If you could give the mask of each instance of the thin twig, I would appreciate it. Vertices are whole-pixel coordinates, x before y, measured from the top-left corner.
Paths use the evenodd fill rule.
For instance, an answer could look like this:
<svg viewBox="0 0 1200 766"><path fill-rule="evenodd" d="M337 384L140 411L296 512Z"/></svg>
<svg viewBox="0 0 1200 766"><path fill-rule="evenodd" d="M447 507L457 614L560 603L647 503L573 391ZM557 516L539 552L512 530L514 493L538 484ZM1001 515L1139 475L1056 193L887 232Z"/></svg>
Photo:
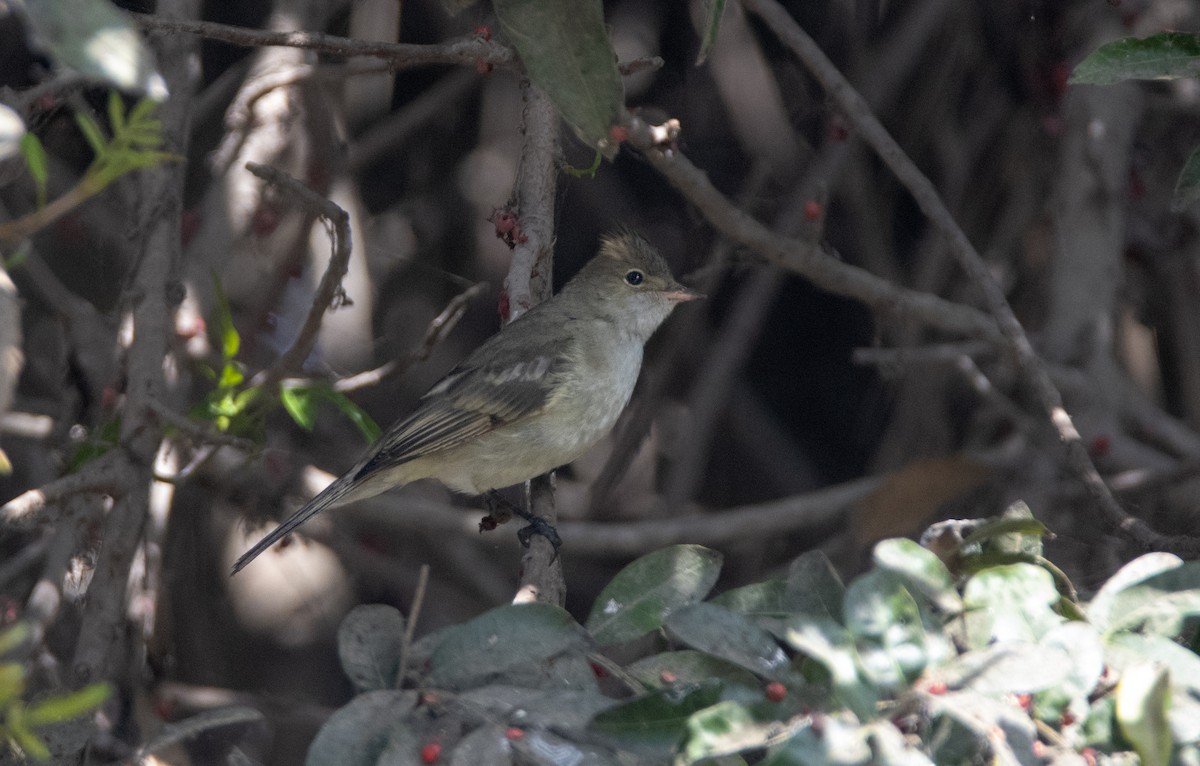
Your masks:
<svg viewBox="0 0 1200 766"><path fill-rule="evenodd" d="M416 625L421 611L428 583L430 568L428 564L422 564L418 573L418 581L415 589L412 604L407 619L399 656L399 661L395 683L396 689L401 688L406 674L409 657L409 651L414 638Z"/></svg>
<svg viewBox="0 0 1200 766"><path fill-rule="evenodd" d="M348 213L336 204L313 191L299 181L276 169L249 161L246 166L251 173L288 193L306 209L327 221L332 250L329 263L314 295L310 309L295 340L271 367L256 376L252 383L269 391L277 387L283 378L299 370L311 352L315 344L324 314L343 293L341 282L347 272L351 249L350 219Z"/></svg>
<svg viewBox="0 0 1200 766"><path fill-rule="evenodd" d="M482 282L473 285L452 298L445 307L430 323L420 344L404 358L391 361L375 369L340 379L334 385L334 389L344 393L375 385L387 377L402 374L414 364L425 361L458 323L465 313L469 303L488 289L488 283Z"/></svg>
<svg viewBox="0 0 1200 766"><path fill-rule="evenodd" d="M893 314L956 334L996 341L1002 339L993 320L983 312L927 293L903 288L863 270L826 255L810 243L777 234L748 214L734 206L712 184L706 175L677 150L661 146L651 127L636 117L630 121L630 143L726 238L785 268L806 278L816 286L835 294L857 299L877 312Z"/></svg>
<svg viewBox="0 0 1200 766"><path fill-rule="evenodd" d="M1200 538L1182 535L1163 535L1123 509L1101 477L1063 404L1062 397L999 286L986 265L941 198L936 188L891 136L866 103L819 47L775 0L743 0L745 7L762 18L768 27L811 72L853 125L858 133L875 151L911 194L927 217L949 244L951 252L982 296L986 307L1014 354L1019 368L1065 447L1067 465L1083 484L1107 521L1142 548L1168 550L1192 556L1200 555Z"/></svg>
<svg viewBox="0 0 1200 766"><path fill-rule="evenodd" d="M343 56L369 56L387 61L396 69L439 64L489 64L495 67L511 66L517 60L512 50L498 43L487 41L480 37L471 37L436 45L423 45L360 40L319 33L295 31L279 32L257 30L211 22L171 19L145 14L132 14L131 18L143 29L174 33L185 33L244 47L284 46Z"/></svg>
<svg viewBox="0 0 1200 766"><path fill-rule="evenodd" d="M80 472L65 476L37 489L29 490L0 506L0 520L7 524L12 524L28 522L48 505L57 505L69 497L81 494L101 494L118 497L130 487L131 469L120 450L112 450L89 464Z"/></svg>

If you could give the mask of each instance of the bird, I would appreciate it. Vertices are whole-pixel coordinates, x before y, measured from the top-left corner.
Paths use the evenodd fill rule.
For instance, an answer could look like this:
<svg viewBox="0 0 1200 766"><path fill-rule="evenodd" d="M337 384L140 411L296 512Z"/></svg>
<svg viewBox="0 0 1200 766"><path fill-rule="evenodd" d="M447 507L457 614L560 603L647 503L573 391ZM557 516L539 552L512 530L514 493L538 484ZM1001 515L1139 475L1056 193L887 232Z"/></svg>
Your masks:
<svg viewBox="0 0 1200 766"><path fill-rule="evenodd" d="M678 305L704 296L676 281L665 259L644 237L623 228L602 238L597 253L557 294L524 313L478 347L421 398L413 412L390 426L352 467L243 554L234 565L233 574L316 514L422 479L434 478L454 492L476 496L518 484L574 461L609 432L631 398L642 365L644 345Z"/></svg>

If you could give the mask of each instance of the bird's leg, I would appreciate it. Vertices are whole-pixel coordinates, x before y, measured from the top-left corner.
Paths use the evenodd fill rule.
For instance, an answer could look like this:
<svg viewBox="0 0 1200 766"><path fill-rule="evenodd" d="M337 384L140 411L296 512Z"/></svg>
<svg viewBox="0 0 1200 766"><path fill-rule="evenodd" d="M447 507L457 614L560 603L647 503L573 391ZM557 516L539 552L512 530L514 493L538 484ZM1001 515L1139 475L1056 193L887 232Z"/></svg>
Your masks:
<svg viewBox="0 0 1200 766"><path fill-rule="evenodd" d="M480 522L480 531L489 531L502 523L506 523L515 514L529 523L517 532L518 539L524 547L528 548L534 534L541 535L554 547L556 555L562 541L554 526L541 517L506 499L493 488L485 496L488 505L489 513Z"/></svg>

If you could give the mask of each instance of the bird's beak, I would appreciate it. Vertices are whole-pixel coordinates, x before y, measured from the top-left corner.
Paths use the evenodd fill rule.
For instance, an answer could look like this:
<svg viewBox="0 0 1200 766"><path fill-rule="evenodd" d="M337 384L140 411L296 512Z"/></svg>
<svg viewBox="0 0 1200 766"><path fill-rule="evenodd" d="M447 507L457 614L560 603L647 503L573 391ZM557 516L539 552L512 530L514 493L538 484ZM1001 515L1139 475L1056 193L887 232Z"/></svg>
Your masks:
<svg viewBox="0 0 1200 766"><path fill-rule="evenodd" d="M698 299L702 299L706 297L704 294L690 289L678 284L674 284L671 290L663 291L662 296L673 302L685 302Z"/></svg>

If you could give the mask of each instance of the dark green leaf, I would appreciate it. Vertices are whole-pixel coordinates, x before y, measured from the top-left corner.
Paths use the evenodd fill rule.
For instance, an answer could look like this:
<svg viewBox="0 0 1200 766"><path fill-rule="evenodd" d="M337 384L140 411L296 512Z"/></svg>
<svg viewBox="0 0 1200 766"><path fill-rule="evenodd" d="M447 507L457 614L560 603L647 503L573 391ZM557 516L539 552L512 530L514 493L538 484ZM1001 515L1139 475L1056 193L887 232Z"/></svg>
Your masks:
<svg viewBox="0 0 1200 766"><path fill-rule="evenodd" d="M662 653L643 658L626 667L626 672L649 688L658 688L678 683L699 683L706 680L716 680L722 682L726 689L737 688L753 692L754 696L761 698L761 683L757 676L737 665L704 652L695 650L680 650Z"/></svg>
<svg viewBox="0 0 1200 766"><path fill-rule="evenodd" d="M489 679L499 679L506 673L532 662L542 662L571 650L582 651L587 645L587 636L566 611L540 602L502 606L447 630L431 657L430 684L456 690L469 688Z"/></svg>
<svg viewBox="0 0 1200 766"><path fill-rule="evenodd" d="M601 0L575 0L569 3L548 3L541 0L495 0L493 4L502 29L521 57L531 81L548 95L566 121L584 142L611 159L619 147L609 139L609 130L618 120L624 104L623 85L605 26Z"/></svg>
<svg viewBox="0 0 1200 766"><path fill-rule="evenodd" d="M382 689L389 689L395 687L405 624L404 618L398 610L388 605L373 604L356 606L343 620L338 631L338 653L344 671L359 692Z"/></svg>
<svg viewBox="0 0 1200 766"><path fill-rule="evenodd" d="M326 721L309 747L306 762L307 766L375 766L394 734L406 728L403 719L406 713L413 708L417 700L417 693L412 691L381 690L362 693L338 710Z"/></svg>
<svg viewBox="0 0 1200 766"><path fill-rule="evenodd" d="M623 748L666 755L673 750L684 734L689 717L694 713L719 702L720 684L712 682L697 684L681 684L661 689L603 712L594 718L589 728L594 732L609 738Z"/></svg>
<svg viewBox="0 0 1200 766"><path fill-rule="evenodd" d="M827 556L821 551L810 551L801 555L791 563L788 569L786 599L791 611L814 617L823 617L836 622L842 621L842 610L845 587Z"/></svg>
<svg viewBox="0 0 1200 766"><path fill-rule="evenodd" d="M1200 199L1200 146L1191 151L1177 180L1170 209L1174 212L1181 212Z"/></svg>
<svg viewBox="0 0 1200 766"><path fill-rule="evenodd" d="M781 579L773 579L744 586L727 591L711 599L709 603L721 606L749 617L765 616L770 617L782 617L794 611L787 598L787 582Z"/></svg>
<svg viewBox="0 0 1200 766"><path fill-rule="evenodd" d="M872 762L871 749L867 742L866 730L831 716L824 721L819 733L810 726L803 729L776 750L763 762L761 766L857 766Z"/></svg>
<svg viewBox="0 0 1200 766"><path fill-rule="evenodd" d="M674 637L693 648L731 662L763 677L774 680L797 682L787 656L772 636L741 615L719 606L707 603L696 603L681 608L667 617L665 625Z"/></svg>
<svg viewBox="0 0 1200 766"><path fill-rule="evenodd" d="M702 65L714 46L717 39L721 20L725 7L725 0L703 0L703 24L701 32L701 44L696 62L697 66Z"/></svg>
<svg viewBox="0 0 1200 766"><path fill-rule="evenodd" d="M450 757L450 766L479 766L483 764L502 766L513 764L513 757L511 744L506 735L507 726L491 724L477 728L457 743Z"/></svg>
<svg viewBox="0 0 1200 766"><path fill-rule="evenodd" d="M876 690L860 674L858 653L851 635L843 626L823 618L800 616L791 619L787 625L785 633L788 644L824 666L830 675L836 697L862 720L870 720L878 696Z"/></svg>
<svg viewBox="0 0 1200 766"><path fill-rule="evenodd" d="M1164 32L1144 39L1128 38L1104 45L1086 57L1075 69L1071 77L1070 83L1106 85L1129 79L1171 79L1200 76L1200 35L1194 33Z"/></svg>
<svg viewBox="0 0 1200 766"><path fill-rule="evenodd" d="M613 644L631 640L661 627L665 618L674 610L703 598L717 581L723 558L718 552L696 545L677 545L650 553L629 564L607 585L596 599L585 626L599 644Z"/></svg>

